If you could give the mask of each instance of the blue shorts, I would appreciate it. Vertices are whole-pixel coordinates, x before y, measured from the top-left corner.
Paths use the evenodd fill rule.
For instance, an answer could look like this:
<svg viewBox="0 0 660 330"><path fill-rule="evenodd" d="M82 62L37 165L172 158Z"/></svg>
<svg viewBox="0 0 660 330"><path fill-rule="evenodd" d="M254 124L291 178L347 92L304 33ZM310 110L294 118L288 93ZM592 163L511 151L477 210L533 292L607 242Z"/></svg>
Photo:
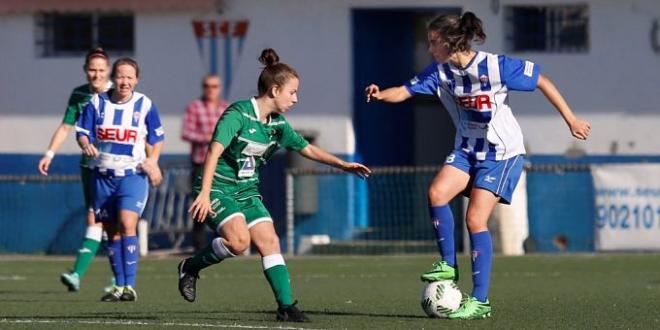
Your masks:
<svg viewBox="0 0 660 330"><path fill-rule="evenodd" d="M468 198L473 187L488 190L500 198L499 202L503 204L510 204L512 196L523 170L524 162L524 155L517 155L508 159L498 161L490 160L478 160L473 156L462 150L455 150L446 159L445 164L452 166L470 175L470 181L467 189L461 193Z"/></svg>
<svg viewBox="0 0 660 330"><path fill-rule="evenodd" d="M135 212L140 216L142 215L148 196L149 189L147 176L141 173L124 176L105 175L94 170L93 183L93 206L97 222L116 221L118 217L119 210L127 210Z"/></svg>

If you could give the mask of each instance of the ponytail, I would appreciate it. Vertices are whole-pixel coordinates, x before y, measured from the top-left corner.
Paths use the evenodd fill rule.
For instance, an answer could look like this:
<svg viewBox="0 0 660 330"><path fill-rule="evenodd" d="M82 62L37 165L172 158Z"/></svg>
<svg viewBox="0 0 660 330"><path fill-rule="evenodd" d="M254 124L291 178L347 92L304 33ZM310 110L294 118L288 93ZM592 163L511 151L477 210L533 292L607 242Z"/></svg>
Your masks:
<svg viewBox="0 0 660 330"><path fill-rule="evenodd" d="M287 64L279 62L279 57L275 50L268 48L269 49L264 49L258 59L265 67L263 69L258 80L258 96L261 96L265 94L274 86L282 86L291 78L298 78L297 72Z"/></svg>

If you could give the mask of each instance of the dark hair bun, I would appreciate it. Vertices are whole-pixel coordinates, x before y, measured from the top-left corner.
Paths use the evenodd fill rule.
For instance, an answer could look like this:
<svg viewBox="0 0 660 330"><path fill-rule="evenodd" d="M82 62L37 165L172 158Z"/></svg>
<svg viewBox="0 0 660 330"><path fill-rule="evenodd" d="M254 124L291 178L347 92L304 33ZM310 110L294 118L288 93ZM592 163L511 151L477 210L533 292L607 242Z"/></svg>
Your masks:
<svg viewBox="0 0 660 330"><path fill-rule="evenodd" d="M269 48L265 49L264 49L258 59L260 63L264 64L266 67L275 65L279 63L279 57L277 53L273 49Z"/></svg>

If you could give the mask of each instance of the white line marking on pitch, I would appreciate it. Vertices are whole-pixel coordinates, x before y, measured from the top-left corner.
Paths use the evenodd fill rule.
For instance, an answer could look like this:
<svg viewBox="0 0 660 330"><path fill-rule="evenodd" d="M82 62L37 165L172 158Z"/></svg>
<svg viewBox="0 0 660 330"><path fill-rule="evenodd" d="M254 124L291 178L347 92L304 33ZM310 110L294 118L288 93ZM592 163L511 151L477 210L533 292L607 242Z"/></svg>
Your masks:
<svg viewBox="0 0 660 330"><path fill-rule="evenodd" d="M8 319L4 318L0 319L0 323L17 324L75 324L98 325L133 325L156 326L167 326L190 327L223 328L259 329L295 330L324 330L317 328L304 328L281 326L276 327L243 325L237 324L223 324L201 323L159 322L133 321L113 320L115 321L82 320L76 320L38 319Z"/></svg>
<svg viewBox="0 0 660 330"><path fill-rule="evenodd" d="M0 281L17 281L26 280L26 277L21 276L17 275L12 275L8 276L0 276Z"/></svg>

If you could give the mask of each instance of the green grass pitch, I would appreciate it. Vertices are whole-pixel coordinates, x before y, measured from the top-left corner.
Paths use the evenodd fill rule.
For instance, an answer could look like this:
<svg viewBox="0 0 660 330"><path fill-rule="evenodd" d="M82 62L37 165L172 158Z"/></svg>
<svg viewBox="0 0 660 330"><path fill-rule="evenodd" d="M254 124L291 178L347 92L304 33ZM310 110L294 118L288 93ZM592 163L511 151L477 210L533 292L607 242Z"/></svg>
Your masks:
<svg viewBox="0 0 660 330"><path fill-rule="evenodd" d="M304 324L275 322L273 297L262 273L259 258L250 257L226 261L204 271L198 285L197 301L189 304L179 296L175 269L179 259L144 259L140 262L137 287L140 299L135 303L103 303L98 301L111 275L104 257L95 260L79 293L68 293L59 282L59 273L72 264L71 260L62 258L6 256L0 258L0 328L93 329L125 327L152 329L197 328L284 329L428 329L451 328L526 329L609 329L660 328L660 254L591 254L587 255L534 255L522 257L495 257L490 297L493 308L493 318L468 322L426 318L421 309L419 300L422 284L417 277L434 262L434 256L419 256L301 257L288 259L295 296L313 322ZM461 288L465 293L471 290L469 259L461 257Z"/></svg>

